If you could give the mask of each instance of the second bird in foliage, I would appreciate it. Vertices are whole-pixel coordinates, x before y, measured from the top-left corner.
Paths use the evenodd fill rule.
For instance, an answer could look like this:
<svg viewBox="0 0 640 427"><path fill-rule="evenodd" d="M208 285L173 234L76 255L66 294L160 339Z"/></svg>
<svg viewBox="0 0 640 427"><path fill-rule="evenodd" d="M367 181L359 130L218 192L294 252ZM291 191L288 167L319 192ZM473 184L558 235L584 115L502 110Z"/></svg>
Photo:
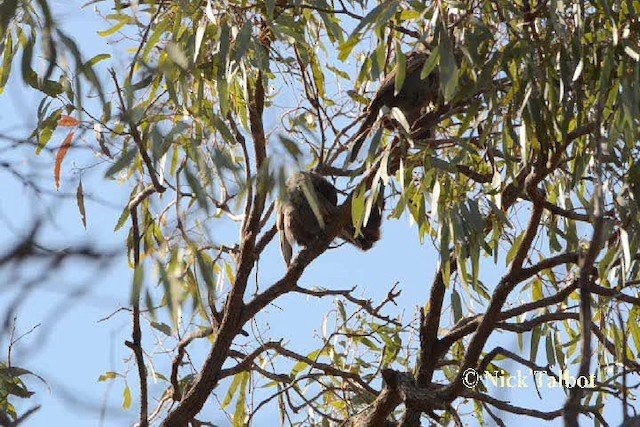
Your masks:
<svg viewBox="0 0 640 427"><path fill-rule="evenodd" d="M438 88L439 83L435 69L423 79L421 75L425 64L429 56L429 51L419 50L410 53L406 58L405 77L400 90L396 92L396 77L398 73L398 65L386 76L367 108L364 121L356 133L355 139L349 157L349 161L354 161L357 157L362 145L368 136L379 115L380 111L384 106L390 109L397 107L403 114L411 129L419 118L428 112L430 106L436 103L439 95ZM387 128L391 129L396 127L392 120L382 124Z"/></svg>

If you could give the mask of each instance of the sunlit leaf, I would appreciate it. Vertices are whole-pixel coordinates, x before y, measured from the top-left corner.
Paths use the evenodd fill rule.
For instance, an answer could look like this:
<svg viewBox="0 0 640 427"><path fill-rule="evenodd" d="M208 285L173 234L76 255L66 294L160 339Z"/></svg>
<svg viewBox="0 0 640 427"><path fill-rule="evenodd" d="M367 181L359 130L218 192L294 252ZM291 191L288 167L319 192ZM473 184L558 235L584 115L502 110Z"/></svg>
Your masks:
<svg viewBox="0 0 640 427"><path fill-rule="evenodd" d="M106 38L111 36L115 34L125 27L124 26L129 22L122 20L110 28L106 30L96 32L101 36L101 37Z"/></svg>
<svg viewBox="0 0 640 427"><path fill-rule="evenodd" d="M229 388L226 396L221 406L223 410L227 408L231 403L243 380L243 375L235 375L233 380Z"/></svg>
<svg viewBox="0 0 640 427"><path fill-rule="evenodd" d="M98 378L98 382L104 382L112 380L117 378L118 376L119 375L115 372L106 372L106 373L102 375Z"/></svg>
<svg viewBox="0 0 640 427"><path fill-rule="evenodd" d="M133 400L131 390L129 386L126 386L123 393L123 402L122 406L124 410L128 410L131 409Z"/></svg>
<svg viewBox="0 0 640 427"><path fill-rule="evenodd" d="M194 50L193 61L195 62L199 54L202 43L207 26L206 22L200 22L196 30L195 39L195 45Z"/></svg>
<svg viewBox="0 0 640 427"><path fill-rule="evenodd" d="M103 61L107 60L111 58L111 54L98 54L87 61L83 64L83 68L87 68L92 67Z"/></svg>

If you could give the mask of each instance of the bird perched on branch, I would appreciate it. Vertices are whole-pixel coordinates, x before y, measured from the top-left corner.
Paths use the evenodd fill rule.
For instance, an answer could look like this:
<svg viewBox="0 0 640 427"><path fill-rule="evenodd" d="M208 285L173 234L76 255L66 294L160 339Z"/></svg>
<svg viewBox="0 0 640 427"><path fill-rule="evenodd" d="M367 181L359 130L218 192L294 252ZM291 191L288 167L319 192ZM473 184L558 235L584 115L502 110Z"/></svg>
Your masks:
<svg viewBox="0 0 640 427"><path fill-rule="evenodd" d="M628 418L622 423L620 427L640 427L640 416L635 417L629 418Z"/></svg>
<svg viewBox="0 0 640 427"><path fill-rule="evenodd" d="M398 71L398 65L386 76L367 108L364 121L357 132L348 161L354 161L377 119L380 111L385 106L389 109L396 107L403 113L410 128L412 128L415 122L430 109L431 105L436 103L439 95L438 88L439 83L436 70L432 71L425 79L421 78L422 71L430 53L424 50L418 50L407 55L404 81L398 93L396 93L396 78ZM396 125L395 121L386 119L383 123L384 128L393 129Z"/></svg>
<svg viewBox="0 0 640 427"><path fill-rule="evenodd" d="M327 227L335 218L338 213L337 197L339 192L332 184L319 174L312 172L299 172L288 179L286 185L286 195L278 201L278 211L277 226L280 236L282 254L288 266L291 260L294 245L308 246L318 239L323 237ZM380 230L384 205L384 197L380 194L377 201L373 206L367 223L361 227L360 233L356 236L356 229L351 220L339 231L337 236L362 250L369 250L380 238Z"/></svg>

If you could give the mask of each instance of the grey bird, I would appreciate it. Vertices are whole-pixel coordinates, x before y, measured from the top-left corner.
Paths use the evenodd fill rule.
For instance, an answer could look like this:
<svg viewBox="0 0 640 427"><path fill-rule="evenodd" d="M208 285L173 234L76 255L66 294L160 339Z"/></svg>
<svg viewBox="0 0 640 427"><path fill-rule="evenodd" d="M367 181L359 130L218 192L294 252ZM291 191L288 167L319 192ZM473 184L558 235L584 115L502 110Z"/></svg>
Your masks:
<svg viewBox="0 0 640 427"><path fill-rule="evenodd" d="M367 108L365 119L356 134L349 158L350 162L354 161L357 157L361 147L378 117L380 110L385 106L390 109L396 107L402 111L410 127L424 114L428 112L428 108L438 100L438 80L437 71L433 70L425 79L421 79L421 75L424 65L430 54L427 50L419 50L407 54L405 78L399 93L395 94L395 81L397 73L397 66L386 76ZM394 129L395 122L387 120L383 125L389 129Z"/></svg>
<svg viewBox="0 0 640 427"><path fill-rule="evenodd" d="M281 250L286 263L290 264L295 243L306 248L319 238L324 237L325 229L338 213L337 197L339 192L332 184L319 174L312 172L299 172L288 179L286 185L286 195L278 201L278 209L277 228L280 234ZM380 230L384 205L384 197L379 194L377 202L372 208L367 224L361 227L361 232L355 237L356 229L352 222L347 223L338 233L338 237L363 250L371 249L380 238Z"/></svg>
<svg viewBox="0 0 640 427"><path fill-rule="evenodd" d="M628 418L622 423L620 427L640 427L640 416L635 416L637 417Z"/></svg>

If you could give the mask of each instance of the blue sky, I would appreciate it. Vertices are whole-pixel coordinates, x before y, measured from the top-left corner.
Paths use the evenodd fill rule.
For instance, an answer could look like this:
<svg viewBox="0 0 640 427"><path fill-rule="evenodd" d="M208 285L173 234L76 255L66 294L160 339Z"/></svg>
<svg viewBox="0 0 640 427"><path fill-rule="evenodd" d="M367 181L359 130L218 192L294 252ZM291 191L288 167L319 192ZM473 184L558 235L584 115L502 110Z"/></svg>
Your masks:
<svg viewBox="0 0 640 427"><path fill-rule="evenodd" d="M135 422L137 415L137 400L130 411L121 410L123 382L97 383L98 377L108 371L124 372L132 352L123 344L130 336L130 318L126 312L117 313L107 321L98 322L128 303L132 275L124 255L126 228L115 234L113 230L121 211L127 202L129 188L115 181L102 180L103 174L94 171L82 176L87 199L88 229L84 230L73 196L62 203L49 198L31 198L21 184L1 172L6 194L0 201L0 250L5 250L30 227L29 219L36 213L47 212L52 222L41 236L48 245L67 245L71 242L91 242L103 248L120 248L123 254L108 268L99 271L84 263L72 263L38 287L18 306L18 334L26 332L38 324L43 325L19 342L14 351L14 364L31 370L47 380L48 386L35 379L27 383L38 394L20 406L23 411L37 402L43 405L27 425L120 426ZM394 284L398 281L402 294L386 313L391 315L402 312L406 324L426 301L437 266L438 253L428 241L423 245L419 244L417 229L404 219L385 222L382 241L371 251L364 253L345 245L324 254L310 267L301 280L300 286L347 289L357 285L361 296L380 301ZM271 339L284 338L292 349L305 353L317 348L323 315L334 306L330 299L312 300L302 295L287 295L258 316L268 326ZM79 2L53 1L58 20L78 41L87 58L102 52L111 53L116 64L122 64L126 58L117 45L110 46L96 32L109 26L89 10L79 11ZM25 136L34 125L39 96L22 85L18 73L14 75L0 103L0 133ZM543 391L543 400L538 400L534 393L517 390L508 398L514 403L548 410L558 408L565 401L561 392ZM261 260L260 270L262 286L282 276L286 269L279 252L278 242L274 240ZM88 159L87 153L72 151L65 161L62 192L75 194L73 161L81 164ZM34 151L27 148L14 155L29 169L33 161L50 165L42 171L50 174L49 189L55 190L53 179L53 157L46 153L34 160ZM483 263L482 281L492 290L504 269L502 259L497 267L489 260ZM8 283L0 292L0 307L7 309L20 290ZM276 425L278 417L271 411L260 416L255 425ZM519 353L515 338L495 338L491 340ZM201 418L225 423L209 405ZM208 345L204 342L197 345L193 360L204 359ZM520 427L541 425L538 420L518 418ZM235 230L215 230L217 238L234 237ZM136 395L136 374L133 370L126 378ZM58 131L50 145L55 147L61 143L66 133ZM146 335L144 343L152 351L156 337ZM111 409L103 420L100 412L104 401ZM167 366L168 356L158 356L158 366ZM91 195L110 202L109 206L90 200ZM615 420L619 409L611 407L610 420ZM160 387L151 382L151 390L157 397ZM39 266L30 266L26 274L34 274ZM6 337L2 338L0 350L6 351ZM77 289L86 291L82 296L72 296ZM562 423L557 420L546 424L558 427Z"/></svg>

